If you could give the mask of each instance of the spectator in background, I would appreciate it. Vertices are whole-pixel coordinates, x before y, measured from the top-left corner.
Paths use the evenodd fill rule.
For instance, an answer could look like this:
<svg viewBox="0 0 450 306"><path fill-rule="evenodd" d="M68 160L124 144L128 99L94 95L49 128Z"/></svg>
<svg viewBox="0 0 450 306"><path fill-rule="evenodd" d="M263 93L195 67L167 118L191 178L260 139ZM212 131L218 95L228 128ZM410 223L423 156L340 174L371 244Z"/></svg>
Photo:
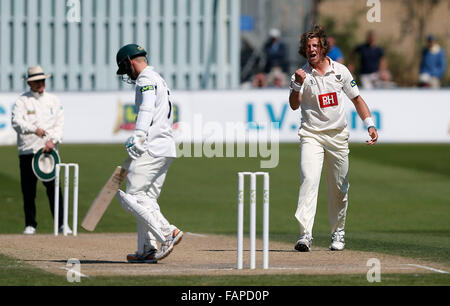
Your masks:
<svg viewBox="0 0 450 306"><path fill-rule="evenodd" d="M375 88L379 88L388 89L395 88L396 86L395 82L392 81L392 78L391 73L387 70L382 70L378 72L378 77L374 82L374 86Z"/></svg>
<svg viewBox="0 0 450 306"><path fill-rule="evenodd" d="M421 87L440 88L440 79L444 76L446 69L446 59L444 50L438 45L434 36L430 34L427 38L427 47L423 50L422 54L422 58L420 66L419 85Z"/></svg>
<svg viewBox="0 0 450 306"><path fill-rule="evenodd" d="M385 73L387 70L387 62L385 58L383 49L376 44L376 35L374 31L368 31L367 38L365 43L361 45L357 46L350 57L350 60L353 60L355 53L360 54L360 78L361 84L363 88L368 89L376 88L379 81L380 75L388 75ZM349 65L352 71L354 69L354 65Z"/></svg>
<svg viewBox="0 0 450 306"><path fill-rule="evenodd" d="M268 74L267 79L268 87L277 88L282 88L287 86L287 75L282 71L281 67L275 66L277 67L272 68L271 72Z"/></svg>
<svg viewBox="0 0 450 306"><path fill-rule="evenodd" d="M261 73L257 73L253 78L252 82L252 86L255 88L265 88L268 86L266 76L264 73L260 72Z"/></svg>
<svg viewBox="0 0 450 306"><path fill-rule="evenodd" d="M344 64L344 58L343 54L338 46L336 46L335 39L334 37L328 37L328 42L330 46L330 50L328 54L329 57L334 61Z"/></svg>
<svg viewBox="0 0 450 306"><path fill-rule="evenodd" d="M286 73L288 70L288 54L286 45L280 40L281 32L277 29L271 29L269 33L269 38L265 44L263 48L263 54L265 57L264 73L270 73L273 67L277 66L281 67L282 71Z"/></svg>

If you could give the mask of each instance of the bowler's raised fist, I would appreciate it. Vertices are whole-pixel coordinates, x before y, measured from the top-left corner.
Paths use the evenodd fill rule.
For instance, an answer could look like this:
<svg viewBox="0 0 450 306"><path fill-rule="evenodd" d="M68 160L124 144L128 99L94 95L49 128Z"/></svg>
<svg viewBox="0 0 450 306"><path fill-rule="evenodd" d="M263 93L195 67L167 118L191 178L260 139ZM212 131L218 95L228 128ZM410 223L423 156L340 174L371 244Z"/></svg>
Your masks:
<svg viewBox="0 0 450 306"><path fill-rule="evenodd" d="M301 69L296 70L295 75L295 82L301 85L302 85L304 81L306 78L306 73L303 69L299 68Z"/></svg>

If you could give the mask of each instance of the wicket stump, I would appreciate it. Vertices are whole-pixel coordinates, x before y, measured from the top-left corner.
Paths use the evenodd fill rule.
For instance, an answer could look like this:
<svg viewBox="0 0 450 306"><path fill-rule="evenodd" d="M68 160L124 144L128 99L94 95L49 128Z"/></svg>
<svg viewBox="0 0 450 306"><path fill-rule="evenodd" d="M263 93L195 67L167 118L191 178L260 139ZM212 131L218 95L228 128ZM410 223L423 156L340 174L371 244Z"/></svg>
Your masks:
<svg viewBox="0 0 450 306"><path fill-rule="evenodd" d="M263 199L263 269L269 269L269 173L265 172L239 172L238 175L239 180L238 185L238 211L237 240L237 269L243 269L243 247L244 225L244 179L246 175L250 176L250 269L256 269L256 176L264 176Z"/></svg>
<svg viewBox="0 0 450 306"><path fill-rule="evenodd" d="M63 235L66 236L68 235L68 224L69 202L69 185L70 167L73 167L74 171L73 178L73 217L72 232L73 236L77 236L78 207L78 194L79 172L79 168L78 164L74 163L60 163L55 166L55 186L54 209L54 235L57 236L59 231L59 198L60 176L60 170L62 166L64 169L64 187L63 210Z"/></svg>

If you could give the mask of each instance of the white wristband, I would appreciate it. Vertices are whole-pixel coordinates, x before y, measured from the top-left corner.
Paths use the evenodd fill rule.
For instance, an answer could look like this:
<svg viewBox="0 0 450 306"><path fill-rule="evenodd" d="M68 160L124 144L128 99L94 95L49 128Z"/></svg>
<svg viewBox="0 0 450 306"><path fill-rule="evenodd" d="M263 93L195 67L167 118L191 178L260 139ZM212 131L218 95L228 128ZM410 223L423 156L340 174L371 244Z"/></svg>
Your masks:
<svg viewBox="0 0 450 306"><path fill-rule="evenodd" d="M298 92L302 91L301 90L302 85L298 84L297 82L293 81L291 84L292 91L293 90Z"/></svg>
<svg viewBox="0 0 450 306"><path fill-rule="evenodd" d="M374 121L372 117L366 117L368 118L364 119L364 124L366 127L367 128L371 127L375 127L375 125Z"/></svg>

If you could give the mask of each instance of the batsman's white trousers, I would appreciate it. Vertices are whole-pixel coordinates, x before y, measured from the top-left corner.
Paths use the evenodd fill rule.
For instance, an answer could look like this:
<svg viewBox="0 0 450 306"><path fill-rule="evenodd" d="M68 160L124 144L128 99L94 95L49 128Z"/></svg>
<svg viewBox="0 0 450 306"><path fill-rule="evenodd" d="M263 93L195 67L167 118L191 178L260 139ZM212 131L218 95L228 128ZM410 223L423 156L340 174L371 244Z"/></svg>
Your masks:
<svg viewBox="0 0 450 306"><path fill-rule="evenodd" d="M349 187L348 176L348 167L349 169L348 156L349 152L348 145L349 132L346 128L342 131L314 132L301 128L299 132L300 140L300 176L301 180L298 204L295 216L300 225L300 235L307 235L312 237L313 224L316 212L319 187L323 162L325 161L328 198L328 213L331 232L344 230L348 200L348 191Z"/></svg>
<svg viewBox="0 0 450 306"><path fill-rule="evenodd" d="M169 223L160 211L160 207L157 201L164 183L168 169L173 161L173 157L153 157L146 152L139 158L131 162L128 172L127 179L127 185L126 192L136 197L139 204L152 211L157 223L156 227L159 227L164 236L169 235L175 227ZM151 249L157 249L157 240L155 237L143 222L137 219L137 231L138 235L137 244L138 244L137 253L142 254Z"/></svg>

